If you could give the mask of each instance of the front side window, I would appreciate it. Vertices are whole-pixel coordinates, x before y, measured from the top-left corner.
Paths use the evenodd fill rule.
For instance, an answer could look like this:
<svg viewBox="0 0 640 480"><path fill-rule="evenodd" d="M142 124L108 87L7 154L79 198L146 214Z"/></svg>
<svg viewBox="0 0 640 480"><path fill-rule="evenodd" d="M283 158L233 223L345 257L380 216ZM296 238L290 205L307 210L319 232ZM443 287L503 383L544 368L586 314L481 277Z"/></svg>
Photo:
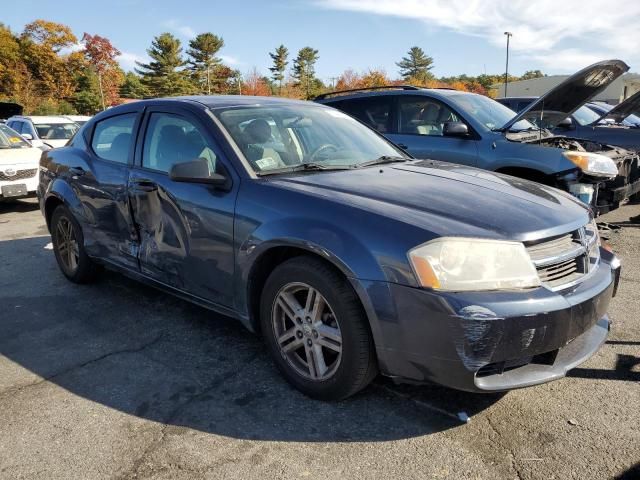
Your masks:
<svg viewBox="0 0 640 480"><path fill-rule="evenodd" d="M255 172L259 173L313 164L321 168L350 168L385 156L394 157L404 157L404 154L374 132L349 116L335 109L311 105L276 105L268 106L235 107L215 109L213 111L244 155Z"/></svg>
<svg viewBox="0 0 640 480"><path fill-rule="evenodd" d="M142 161L143 167L168 173L173 165L203 159L207 162L210 174L216 172L216 162L217 158L212 146L203 133L196 125L187 118L174 114L156 112L150 115L144 143Z"/></svg>
<svg viewBox="0 0 640 480"><path fill-rule="evenodd" d="M448 107L427 97L399 97L399 123L400 121L399 133L406 134L437 136L443 136L443 130L445 122L456 122L460 121L459 117Z"/></svg>
<svg viewBox="0 0 640 480"><path fill-rule="evenodd" d="M40 139L47 140L68 140L75 134L78 129L78 125L72 122L67 123L55 123L47 124L49 123L35 124L35 128Z"/></svg>
<svg viewBox="0 0 640 480"><path fill-rule="evenodd" d="M107 118L96 123L91 143L93 150L98 157L107 160L126 164L128 162L130 149L134 138L133 133L133 129L137 113L130 113Z"/></svg>

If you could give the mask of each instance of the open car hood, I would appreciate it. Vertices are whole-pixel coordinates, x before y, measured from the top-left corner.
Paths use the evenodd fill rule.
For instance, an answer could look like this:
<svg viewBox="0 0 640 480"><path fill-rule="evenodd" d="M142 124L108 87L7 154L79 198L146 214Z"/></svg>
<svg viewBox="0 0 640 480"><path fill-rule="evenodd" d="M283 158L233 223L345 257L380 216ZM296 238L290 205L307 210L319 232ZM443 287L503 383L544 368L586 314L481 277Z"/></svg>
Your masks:
<svg viewBox="0 0 640 480"><path fill-rule="evenodd" d="M598 120L592 123L593 126L606 119L612 119L617 124L622 123L625 118L632 114L637 114L640 110L640 91L639 91L619 104L609 111L604 113Z"/></svg>
<svg viewBox="0 0 640 480"><path fill-rule="evenodd" d="M533 102L504 125L501 130L509 130L517 121L524 119L530 120L537 124L543 123L545 128L553 128L570 115L581 106L602 91L617 78L629 70L629 66L621 60L607 60L596 63L577 72Z"/></svg>

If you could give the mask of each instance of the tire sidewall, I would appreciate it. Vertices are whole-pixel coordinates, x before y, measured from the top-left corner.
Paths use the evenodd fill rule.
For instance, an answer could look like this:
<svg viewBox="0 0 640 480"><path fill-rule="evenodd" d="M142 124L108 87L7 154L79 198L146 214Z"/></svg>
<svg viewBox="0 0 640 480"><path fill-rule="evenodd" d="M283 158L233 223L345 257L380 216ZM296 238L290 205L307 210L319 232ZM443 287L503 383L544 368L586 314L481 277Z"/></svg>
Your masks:
<svg viewBox="0 0 640 480"><path fill-rule="evenodd" d="M343 396L340 392L355 381L354 368L359 362L357 356L361 347L357 334L355 322L363 322L363 314L354 316L353 308L349 308L346 302L354 302L353 298L346 300L339 295L339 290L333 282L347 282L335 274L329 277L324 273L304 267L293 262L287 262L276 269L269 278L262 293L260 315L262 333L274 360L276 364L287 380L300 390L314 398L329 399ZM316 381L305 378L295 371L289 364L282 354L274 333L271 319L273 306L278 293L285 285L293 282L303 282L318 290L324 297L335 314L340 328L342 339L342 357L337 370L329 379Z"/></svg>
<svg viewBox="0 0 640 480"><path fill-rule="evenodd" d="M59 267L62 272L69 280L80 283L85 280L89 266L90 260L87 256L84 250L84 241L81 227L80 226L66 205L59 205L54 211L51 218L52 243L55 257ZM69 271L64 262L61 260L58 248L56 231L58 223L61 218L65 218L71 223L76 241L78 245L78 265L74 271Z"/></svg>

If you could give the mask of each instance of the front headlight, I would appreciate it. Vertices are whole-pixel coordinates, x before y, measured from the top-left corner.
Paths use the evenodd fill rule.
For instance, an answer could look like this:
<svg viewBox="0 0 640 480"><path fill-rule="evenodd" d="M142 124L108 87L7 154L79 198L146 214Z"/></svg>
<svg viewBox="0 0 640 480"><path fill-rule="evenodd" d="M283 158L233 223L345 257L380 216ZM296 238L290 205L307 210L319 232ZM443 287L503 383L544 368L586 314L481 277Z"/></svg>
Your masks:
<svg viewBox="0 0 640 480"><path fill-rule="evenodd" d="M523 244L519 242L457 237L442 237L426 243L409 251L408 256L415 274L421 286L442 290L455 291L470 291L529 288L541 285L537 272Z"/></svg>
<svg viewBox="0 0 640 480"><path fill-rule="evenodd" d="M618 172L616 165L611 158L598 154L590 152L566 151L562 154L585 173L593 176L609 178L613 178L617 176Z"/></svg>

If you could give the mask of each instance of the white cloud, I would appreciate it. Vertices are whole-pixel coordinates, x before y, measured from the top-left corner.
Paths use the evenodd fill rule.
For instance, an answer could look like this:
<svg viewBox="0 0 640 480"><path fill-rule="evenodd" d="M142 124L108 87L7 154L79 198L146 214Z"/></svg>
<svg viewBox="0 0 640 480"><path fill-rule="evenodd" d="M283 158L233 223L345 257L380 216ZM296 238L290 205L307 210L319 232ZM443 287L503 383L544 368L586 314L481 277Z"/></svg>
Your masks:
<svg viewBox="0 0 640 480"><path fill-rule="evenodd" d="M505 43L504 31L513 32L510 46L514 55L537 61L548 68L567 71L586 66L592 61L618 57L632 65L640 65L640 55L629 29L640 22L640 3L636 0L610 0L606 2L598 0L426 0L315 0L316 4L325 8L363 12L419 20L430 26L452 31L464 35L482 38L495 46L504 47Z"/></svg>
<svg viewBox="0 0 640 480"><path fill-rule="evenodd" d="M195 37L197 34L195 30L191 27L187 25L181 24L175 20L169 20L165 22L164 21L163 26L181 35L182 36L190 39Z"/></svg>
<svg viewBox="0 0 640 480"><path fill-rule="evenodd" d="M135 62L141 62L145 63L149 60L147 58L136 54L131 52L123 52L116 58L122 68L126 71L131 71L137 66Z"/></svg>
<svg viewBox="0 0 640 480"><path fill-rule="evenodd" d="M237 58L233 56L227 55L220 55L219 57L225 64L233 66L243 65L244 63Z"/></svg>
<svg viewBox="0 0 640 480"><path fill-rule="evenodd" d="M66 55L74 52L83 51L85 47L83 43L79 42L76 43L68 47L63 48L60 52L62 55Z"/></svg>

